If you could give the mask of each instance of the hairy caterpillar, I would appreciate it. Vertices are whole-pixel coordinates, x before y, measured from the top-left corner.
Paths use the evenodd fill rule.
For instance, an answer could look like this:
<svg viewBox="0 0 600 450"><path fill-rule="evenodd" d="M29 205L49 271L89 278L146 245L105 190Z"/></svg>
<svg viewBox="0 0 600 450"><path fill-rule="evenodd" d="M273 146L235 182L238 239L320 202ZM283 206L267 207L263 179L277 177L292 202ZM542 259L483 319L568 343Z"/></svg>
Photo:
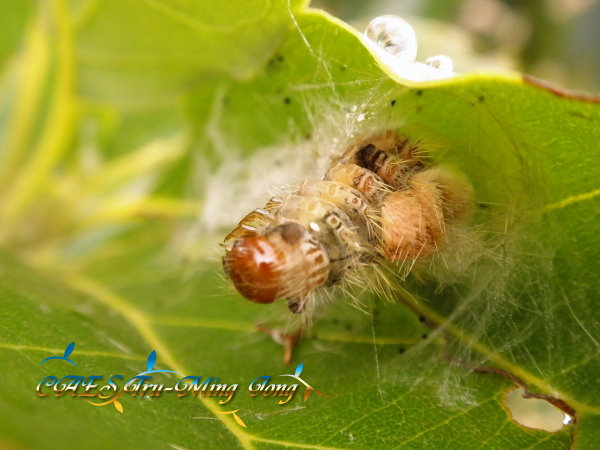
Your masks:
<svg viewBox="0 0 600 450"><path fill-rule="evenodd" d="M317 289L342 283L349 274L363 267L388 261L411 264L434 253L444 243L447 225L469 221L473 199L471 186L460 175L432 164L417 144L393 130L355 140L341 157L331 163L322 180L305 180L292 195L272 199L262 208L250 212L225 239L226 252L223 258L223 268L240 294L254 302L269 303L279 299L287 299L289 310L297 314L305 311L308 299Z"/></svg>

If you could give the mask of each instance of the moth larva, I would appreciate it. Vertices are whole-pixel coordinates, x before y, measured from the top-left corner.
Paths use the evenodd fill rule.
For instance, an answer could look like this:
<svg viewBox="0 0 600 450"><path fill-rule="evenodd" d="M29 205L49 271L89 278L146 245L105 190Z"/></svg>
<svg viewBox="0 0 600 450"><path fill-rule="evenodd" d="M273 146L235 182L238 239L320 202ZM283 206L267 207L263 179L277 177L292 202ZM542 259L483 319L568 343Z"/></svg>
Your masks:
<svg viewBox="0 0 600 450"><path fill-rule="evenodd" d="M251 301L265 303L286 298L290 310L295 313L303 313L310 295L320 288L342 283L346 275L370 264L380 264L385 261L412 263L436 252L444 241L447 226L468 220L471 211L472 189L462 177L448 170L431 164L418 145L396 132L390 130L353 142L341 157L332 162L323 179L304 181L292 195L271 199L265 207L249 213L225 239L226 252L223 258L223 267L239 292Z"/></svg>

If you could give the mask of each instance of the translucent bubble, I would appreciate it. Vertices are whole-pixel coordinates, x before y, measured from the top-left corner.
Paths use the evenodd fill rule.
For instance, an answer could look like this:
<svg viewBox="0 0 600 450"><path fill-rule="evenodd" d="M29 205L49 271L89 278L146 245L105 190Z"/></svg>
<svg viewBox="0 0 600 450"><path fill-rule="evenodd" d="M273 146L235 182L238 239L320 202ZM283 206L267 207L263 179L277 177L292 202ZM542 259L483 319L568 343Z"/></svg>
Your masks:
<svg viewBox="0 0 600 450"><path fill-rule="evenodd" d="M426 59L426 64L436 68L445 72L452 72L454 68L453 62L452 58L445 55L436 55Z"/></svg>
<svg viewBox="0 0 600 450"><path fill-rule="evenodd" d="M400 59L411 62L415 61L417 53L417 38L413 27L406 21L400 17L389 15L385 15L374 18L368 25L365 31L365 35L376 44L395 56Z"/></svg>

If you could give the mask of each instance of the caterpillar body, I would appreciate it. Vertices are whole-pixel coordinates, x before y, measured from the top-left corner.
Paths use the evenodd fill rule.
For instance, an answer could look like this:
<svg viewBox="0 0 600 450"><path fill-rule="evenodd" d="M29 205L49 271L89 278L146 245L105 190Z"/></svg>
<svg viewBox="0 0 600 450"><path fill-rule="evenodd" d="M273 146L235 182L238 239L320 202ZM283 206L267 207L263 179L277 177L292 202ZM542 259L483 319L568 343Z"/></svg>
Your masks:
<svg viewBox="0 0 600 450"><path fill-rule="evenodd" d="M225 239L224 269L240 294L254 302L269 303L279 299L287 299L290 312L301 313L306 309L307 301L317 289L341 283L353 272L372 264L380 264L386 261L413 263L435 253L444 243L447 227L459 223L466 223L470 216L473 200L472 188L463 177L447 169L433 165L419 145L392 129L354 141L342 155L331 163L322 180L305 180L293 194L279 198L272 198L263 208L254 210L242 219Z"/></svg>

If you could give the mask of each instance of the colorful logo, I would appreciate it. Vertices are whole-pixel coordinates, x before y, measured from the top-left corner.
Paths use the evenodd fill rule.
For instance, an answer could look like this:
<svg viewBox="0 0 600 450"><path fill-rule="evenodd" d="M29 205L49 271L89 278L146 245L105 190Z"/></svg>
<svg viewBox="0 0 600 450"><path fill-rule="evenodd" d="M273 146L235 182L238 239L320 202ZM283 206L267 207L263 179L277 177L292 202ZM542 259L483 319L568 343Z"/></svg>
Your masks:
<svg viewBox="0 0 600 450"><path fill-rule="evenodd" d="M157 354L154 350L148 354L145 370L129 378L117 373L109 376L97 375L66 375L61 377L50 375L40 380L35 390L39 397L52 397L59 398L65 396L81 398L92 405L97 406L113 405L121 413L125 413L121 400L124 395L137 398L150 397L156 398L168 393L180 397L198 397L218 400L218 405L226 405L233 401L242 383L223 384L218 377L211 376L207 377L180 374L176 371L156 368ZM304 389L303 402L309 399L311 392L324 397L331 397L320 392L300 377L304 368L304 364L299 364L293 374L283 374L275 376L264 375L255 378L247 385L247 392L251 397L276 398L281 407L291 401L299 390ZM52 360L62 360L74 366L78 365L70 358L75 348L75 342L68 344L62 356L50 356L41 361L40 365ZM155 382L152 377L157 374L173 374L180 377L169 384ZM229 411L218 411L222 414L231 414L239 425L247 427L237 413L239 409ZM292 380L285 383L276 382L275 379L286 377Z"/></svg>

